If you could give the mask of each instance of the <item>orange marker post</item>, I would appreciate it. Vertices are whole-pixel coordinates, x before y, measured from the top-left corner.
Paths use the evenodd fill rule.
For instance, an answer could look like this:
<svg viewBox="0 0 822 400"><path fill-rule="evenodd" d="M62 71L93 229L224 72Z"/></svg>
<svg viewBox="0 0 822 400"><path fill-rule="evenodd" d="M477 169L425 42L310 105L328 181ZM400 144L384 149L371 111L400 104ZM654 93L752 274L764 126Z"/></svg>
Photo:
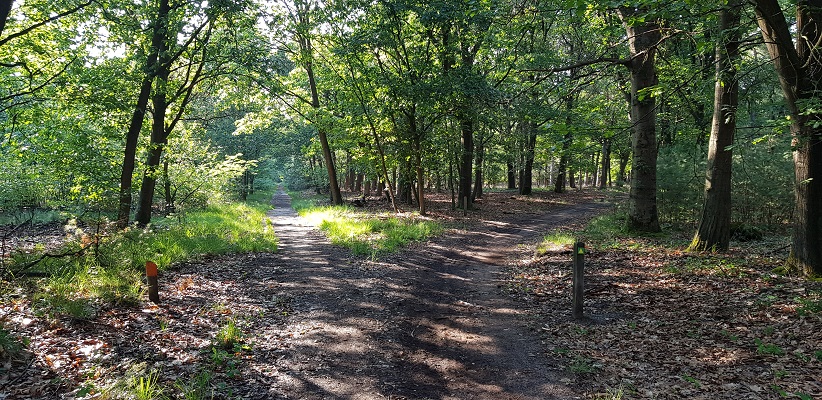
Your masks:
<svg viewBox="0 0 822 400"><path fill-rule="evenodd" d="M149 300L156 304L158 304L160 300L159 298L158 271L157 265L151 261L147 261L145 267L148 286L148 290Z"/></svg>

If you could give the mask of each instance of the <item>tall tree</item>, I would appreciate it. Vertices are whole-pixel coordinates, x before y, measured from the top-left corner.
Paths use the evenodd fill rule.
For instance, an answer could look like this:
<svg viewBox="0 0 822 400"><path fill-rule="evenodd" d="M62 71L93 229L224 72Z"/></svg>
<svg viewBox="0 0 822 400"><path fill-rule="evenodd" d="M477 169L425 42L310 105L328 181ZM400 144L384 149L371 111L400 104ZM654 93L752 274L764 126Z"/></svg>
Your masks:
<svg viewBox="0 0 822 400"><path fill-rule="evenodd" d="M134 110L126 136L123 161L120 182L120 191L118 203L118 209L117 226L122 229L126 227L129 222L132 203L132 187L139 136L143 126L153 83L157 76L158 70L157 66L159 53L164 46L166 33L168 29L169 14L171 8L168 0L161 0L158 5L156 18L152 22L150 48L145 62L144 75Z"/></svg>
<svg viewBox="0 0 822 400"><path fill-rule="evenodd" d="M147 225L151 220L154 195L163 150L171 133L183 117L190 102L196 86L204 80L204 69L209 60L210 41L216 19L227 10L222 7L227 5L200 3L206 8L194 7L189 10L183 9L184 5L176 4L179 9L169 8L177 14L172 18L169 14L168 22L163 31L156 64L152 97L152 123L149 149L140 189L140 197L134 220L141 226ZM186 40L180 43L177 35L184 31L188 32ZM168 6L170 0L160 0L160 7ZM172 79L172 71L179 71L178 79ZM175 68L175 63L179 60L182 64ZM176 105L175 111L169 109ZM218 73L216 68L211 74ZM213 62L218 65L222 62Z"/></svg>
<svg viewBox="0 0 822 400"><path fill-rule="evenodd" d="M741 32L739 28L741 16L742 0L732 0L720 11L719 20L720 35L716 48L716 76L713 117L709 144L703 209L698 229L689 248L698 251L724 251L728 249L730 239L731 205L732 147L736 126L736 114L738 99L737 63L739 59L739 51Z"/></svg>
<svg viewBox="0 0 822 400"><path fill-rule="evenodd" d="M632 177L629 198L629 224L633 229L650 232L660 232L657 204L657 151L656 128L656 100L652 91L657 83L655 60L655 54L662 37L659 25L642 9L623 6L619 8L619 15L626 30L630 52L630 59L626 64L631 74L631 99L632 143L633 156L631 165Z"/></svg>
<svg viewBox="0 0 822 400"><path fill-rule="evenodd" d="M295 92L289 92L292 96L309 107L313 111L300 114L313 125L316 130L322 151L325 168L327 173L332 204L342 204L343 201L338 180L334 154L331 148L328 137L329 124L325 115L325 111L320 100L320 96L315 68L317 60L317 51L315 47L316 31L321 23L319 15L322 11L322 3L312 0L284 0L279 3L283 11L286 21L276 21L285 24L285 28L292 35L291 39L296 42L297 48L293 53L296 62L305 72L307 80L309 94L307 98ZM287 43L284 47L291 47Z"/></svg>
<svg viewBox="0 0 822 400"><path fill-rule="evenodd" d="M796 0L795 41L791 36L792 24L785 16L778 0L755 0L755 8L758 24L777 73L790 115L795 177L795 200L794 227L791 250L788 260L788 266L806 274L822 275L822 115L820 111L818 94L822 84L822 6L822 0Z"/></svg>

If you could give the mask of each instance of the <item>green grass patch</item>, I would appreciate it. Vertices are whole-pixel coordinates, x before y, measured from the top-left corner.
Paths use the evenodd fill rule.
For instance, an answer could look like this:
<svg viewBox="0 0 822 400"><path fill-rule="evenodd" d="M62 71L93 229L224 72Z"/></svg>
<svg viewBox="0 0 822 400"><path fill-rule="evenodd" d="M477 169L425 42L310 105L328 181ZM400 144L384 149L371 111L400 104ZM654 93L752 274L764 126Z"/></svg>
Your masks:
<svg viewBox="0 0 822 400"><path fill-rule="evenodd" d="M64 248L51 253L69 253L80 249L82 243L91 237L100 244L88 246L82 253L67 257L47 258L35 266L35 271L49 274L49 278L39 280L34 295L38 307L44 312L68 315L80 318L92 318L97 302L120 303L136 302L142 294L142 277L146 261L154 261L161 270L180 262L202 256L235 253L276 251L277 239L272 224L265 214L270 208L270 193L258 193L250 201L215 205L205 209L168 217L156 217L153 224L144 229L133 227L118 232L113 227L97 232L72 231L73 239L67 242ZM21 255L15 259L15 265L25 265L34 255Z"/></svg>
<svg viewBox="0 0 822 400"><path fill-rule="evenodd" d="M374 256L381 253L389 253L394 252L411 242L422 241L432 236L439 234L443 229L441 225L434 221L420 219L418 215L414 215L400 217L387 214L374 215L355 210L346 206L316 206L317 198L305 198L296 193L292 193L292 207L312 224L324 231L333 244L345 247L351 250L354 254Z"/></svg>
<svg viewBox="0 0 822 400"><path fill-rule="evenodd" d="M539 256L552 252L565 250L571 247L575 241L575 239L570 233L561 231L557 231L545 236L540 244L537 245L536 253Z"/></svg>

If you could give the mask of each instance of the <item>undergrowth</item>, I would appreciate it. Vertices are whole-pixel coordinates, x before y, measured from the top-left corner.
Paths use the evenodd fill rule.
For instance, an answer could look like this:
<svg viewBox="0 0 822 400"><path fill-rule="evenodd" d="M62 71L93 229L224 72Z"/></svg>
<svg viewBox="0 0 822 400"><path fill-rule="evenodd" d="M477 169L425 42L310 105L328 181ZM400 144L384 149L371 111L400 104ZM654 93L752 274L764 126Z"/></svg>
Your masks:
<svg viewBox="0 0 822 400"><path fill-rule="evenodd" d="M92 318L98 302L117 303L135 303L143 293L142 279L145 263L152 260L162 270L180 262L202 256L232 253L276 251L277 239L270 221L265 214L271 207L268 201L271 193L258 193L248 201L213 205L205 209L164 217L156 217L153 223L144 229L133 226L118 232L109 221L98 222L91 228L81 228L72 223L67 229L67 240L61 249L49 252L68 255L64 257L46 257L26 273L47 277L35 281L33 298L38 309L46 313L70 315L79 318ZM17 254L9 268L13 270L16 265L25 265L41 256L36 254Z"/></svg>

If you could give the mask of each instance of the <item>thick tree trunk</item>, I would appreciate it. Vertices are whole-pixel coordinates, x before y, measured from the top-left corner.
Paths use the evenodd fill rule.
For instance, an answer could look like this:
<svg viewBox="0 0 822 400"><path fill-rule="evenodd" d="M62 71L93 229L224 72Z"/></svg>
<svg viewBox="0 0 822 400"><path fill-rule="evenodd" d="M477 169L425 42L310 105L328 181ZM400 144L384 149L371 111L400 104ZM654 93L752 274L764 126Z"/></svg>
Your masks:
<svg viewBox="0 0 822 400"><path fill-rule="evenodd" d="M120 186L117 223L118 228L123 229L127 227L129 222L132 202L132 188L133 176L136 162L136 154L139 137L144 121L146 111L151 90L152 77L147 76L142 83L136 106L126 136L126 140L124 152L124 157L120 180ZM152 73L147 71L147 75Z"/></svg>
<svg viewBox="0 0 822 400"><path fill-rule="evenodd" d="M822 86L822 60L819 45L822 40L822 0L801 0L796 2L797 13L796 22L796 44L791 37L791 27L777 0L756 0L757 21L778 75L788 108L791 114L795 171L795 201L794 228L791 251L788 260L788 267L809 275L822 275L822 129L818 128L822 122L822 114L814 110L819 91Z"/></svg>
<svg viewBox="0 0 822 400"><path fill-rule="evenodd" d="M722 33L721 40L716 49L716 76L713 121L710 134L704 200L700 223L689 249L699 251L727 251L730 242L732 154L730 147L733 143L736 124L736 113L738 102L738 87L736 63L739 58L740 22L741 0L737 0L728 4L726 8L720 11L720 29Z"/></svg>
<svg viewBox="0 0 822 400"><path fill-rule="evenodd" d="M658 83L656 74L654 58L657 46L661 40L661 34L658 24L651 22L633 24L632 20L638 12L632 8L622 7L619 12L627 33L631 60L628 65L631 76L632 149L633 151L632 176L629 199L629 226L637 231L654 232L660 231L657 206L657 155L655 98L644 91L653 87Z"/></svg>

